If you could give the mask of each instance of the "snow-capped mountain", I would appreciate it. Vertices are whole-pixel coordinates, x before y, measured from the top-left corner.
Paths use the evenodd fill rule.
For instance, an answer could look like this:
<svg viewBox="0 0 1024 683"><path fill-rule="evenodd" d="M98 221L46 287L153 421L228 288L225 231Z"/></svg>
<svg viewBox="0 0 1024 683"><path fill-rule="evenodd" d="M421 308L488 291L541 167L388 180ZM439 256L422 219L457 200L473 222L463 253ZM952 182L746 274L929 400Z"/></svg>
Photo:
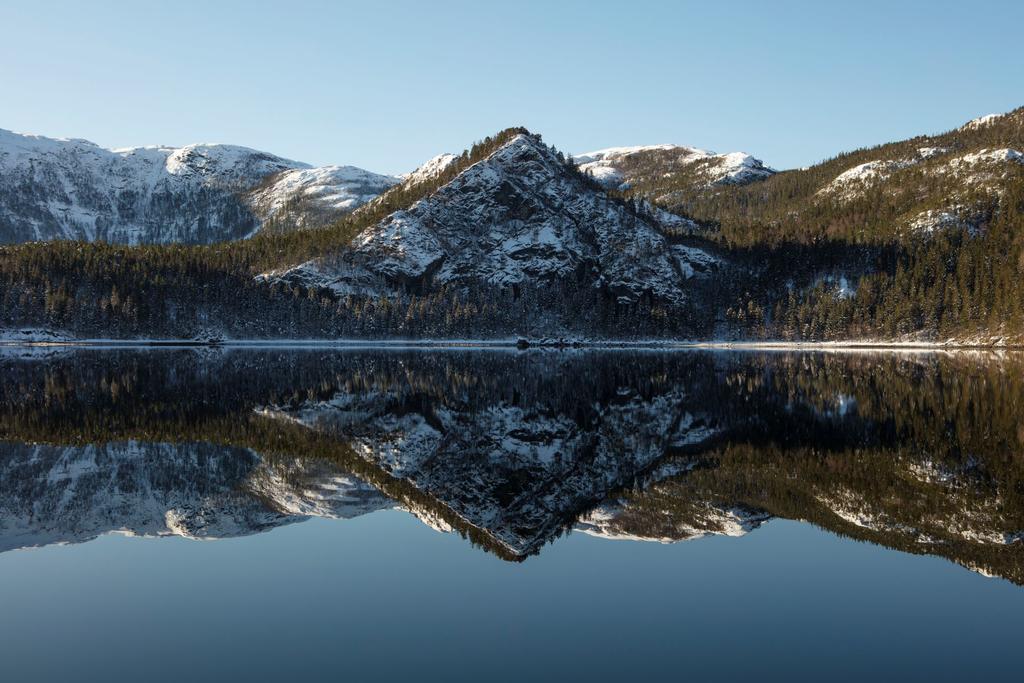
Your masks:
<svg viewBox="0 0 1024 683"><path fill-rule="evenodd" d="M615 295L623 302L634 302L646 294L675 305L685 301L687 281L717 259L702 251L672 246L661 232L662 215L654 211L634 211L627 205L610 199L562 160L535 136L520 133L427 197L373 225L356 238L349 253L310 261L288 270L265 274L264 278L330 289L339 294L379 292L413 283L424 286L477 282L506 286L527 282L582 279Z"/></svg>
<svg viewBox="0 0 1024 683"><path fill-rule="evenodd" d="M196 144L178 148L157 146L108 150L81 139L55 139L0 130L0 243L58 239L102 240L129 244L174 242L205 243L248 237L275 220L302 225L328 221L356 208L400 180L350 167L315 167L244 147L219 144Z"/></svg>
<svg viewBox="0 0 1024 683"><path fill-rule="evenodd" d="M659 145L608 148L572 156L581 169L594 177L604 188L627 189L640 180L670 176L682 176L690 178L694 188L733 184L744 184L770 177L776 172L751 155L741 152L720 154L692 147L665 144Z"/></svg>

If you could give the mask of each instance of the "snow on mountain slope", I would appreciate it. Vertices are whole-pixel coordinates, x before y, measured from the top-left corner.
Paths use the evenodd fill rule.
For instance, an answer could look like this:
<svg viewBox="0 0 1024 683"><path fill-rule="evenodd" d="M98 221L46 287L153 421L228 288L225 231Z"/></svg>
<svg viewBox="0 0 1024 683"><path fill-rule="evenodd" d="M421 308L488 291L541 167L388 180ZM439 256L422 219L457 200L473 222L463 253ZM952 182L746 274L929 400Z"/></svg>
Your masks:
<svg viewBox="0 0 1024 683"><path fill-rule="evenodd" d="M696 148L666 144L659 145L609 148L577 155L573 157L582 170L590 174L606 188L624 189L632 185L637 178L647 175L670 175L680 173L694 174L695 185L710 186L728 184L743 184L771 176L775 171L751 155L740 152L720 154Z"/></svg>
<svg viewBox="0 0 1024 683"><path fill-rule="evenodd" d="M273 175L268 182L251 192L249 196L259 215L269 217L300 228L328 222L365 204L399 182L398 178L374 173L352 166L327 166L316 168L297 168Z"/></svg>
<svg viewBox="0 0 1024 683"><path fill-rule="evenodd" d="M308 165L244 147L218 144L195 144L180 148L156 146L107 150L85 140L49 138L0 130L0 243L56 239L101 240L131 244L173 242L204 243L248 237L262 227L279 208L295 197L307 199L306 206L319 215L343 213L399 181L349 167L311 169Z"/></svg>
<svg viewBox="0 0 1024 683"><path fill-rule="evenodd" d="M688 258L687 251L673 251L660 230L655 217L636 214L585 183L534 136L520 134L465 171L430 196L368 228L354 240L352 254L310 261L285 272L261 276L334 289L338 294L378 292L401 283L430 281L439 284L481 281L501 286L542 279L562 279L579 272L589 273L594 285L602 287L625 302L635 301L645 293L669 302L681 303L686 297L682 283L691 272L680 263Z"/></svg>
<svg viewBox="0 0 1024 683"><path fill-rule="evenodd" d="M971 215L966 208L958 204L954 204L945 210L937 210L931 209L920 212L908 223L908 232L925 236L946 230L955 231L965 230L972 235L979 235L979 217Z"/></svg>
<svg viewBox="0 0 1024 683"><path fill-rule="evenodd" d="M983 149L951 156L952 152L949 148L937 147L921 147L909 156L893 159L874 160L856 165L843 171L817 192L818 196L849 200L861 195L870 187L887 180L899 171L928 162L927 172L938 175L953 175L964 183L976 185L996 179L1004 174L1009 164L1024 164L1024 154L1017 150L1008 148L994 149Z"/></svg>
<svg viewBox="0 0 1024 683"><path fill-rule="evenodd" d="M681 146L667 145L660 145L621 147L614 147L572 156L575 162L579 165L580 169L594 177L605 188L620 188L627 183L625 176L617 163L626 157L646 152L659 151L671 152L678 149L680 158L708 155L706 151Z"/></svg>
<svg viewBox="0 0 1024 683"><path fill-rule="evenodd" d="M979 117L978 117L969 121L960 128L961 131L968 131L982 129L994 123L1007 114L997 114L993 113Z"/></svg>
<svg viewBox="0 0 1024 683"><path fill-rule="evenodd" d="M458 159L457 155L449 153L442 153L430 159L412 172L401 176L402 181L408 184L413 184L436 177L454 162Z"/></svg>
<svg viewBox="0 0 1024 683"><path fill-rule="evenodd" d="M0 550L82 542L113 532L137 536L178 536L208 539L248 535L313 517L349 518L394 505L373 487L316 459L269 463L248 450L197 443L178 444L130 442L64 447L41 445L3 444L0 455Z"/></svg>
<svg viewBox="0 0 1024 683"><path fill-rule="evenodd" d="M978 151L961 155L950 159L948 165L955 170L959 170L964 167L1011 162L1024 165L1024 153L1014 149L1003 148L1001 149L982 149Z"/></svg>
<svg viewBox="0 0 1024 683"><path fill-rule="evenodd" d="M819 194L838 194L844 197L854 196L864 185L886 179L895 171L913 165L919 161L918 159L902 159L900 160L879 160L863 163L850 168L841 173L826 186L819 190Z"/></svg>

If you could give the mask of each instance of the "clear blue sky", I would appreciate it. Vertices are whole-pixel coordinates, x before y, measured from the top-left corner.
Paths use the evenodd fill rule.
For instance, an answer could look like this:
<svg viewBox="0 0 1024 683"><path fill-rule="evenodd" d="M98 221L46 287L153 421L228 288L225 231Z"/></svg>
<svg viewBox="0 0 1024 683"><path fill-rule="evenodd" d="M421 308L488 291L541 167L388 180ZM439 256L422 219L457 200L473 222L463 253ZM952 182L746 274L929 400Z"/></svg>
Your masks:
<svg viewBox="0 0 1024 683"><path fill-rule="evenodd" d="M66 2L0 0L0 128L53 136L82 137L110 147L209 141L239 143L316 164L347 163L387 173L405 172L440 151L459 151L475 140L509 125L524 124L561 149L576 152L608 146L673 142L723 151L746 150L778 168L804 165L852 148L951 128L973 117L1024 105L1023 2L868 2L695 2L593 1L501 2L467 1L255 2Z"/></svg>

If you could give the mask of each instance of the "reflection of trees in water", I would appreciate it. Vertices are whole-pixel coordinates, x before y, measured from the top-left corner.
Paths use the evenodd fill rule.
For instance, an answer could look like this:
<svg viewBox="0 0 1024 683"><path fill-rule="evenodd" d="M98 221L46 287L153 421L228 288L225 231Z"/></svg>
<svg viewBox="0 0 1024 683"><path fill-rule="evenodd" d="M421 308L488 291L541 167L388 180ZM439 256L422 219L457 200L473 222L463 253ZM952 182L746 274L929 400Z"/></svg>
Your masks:
<svg viewBox="0 0 1024 683"><path fill-rule="evenodd" d="M80 351L49 358L0 360L0 439L79 444L126 440L215 443L252 449L269 461L324 458L337 470L355 474L435 524L460 531L478 543L511 559L534 551L603 500L599 533L665 540L754 528L767 514L809 520L833 531L912 552L944 555L962 564L1023 582L1024 450L1024 361L1016 356L784 353L514 352L304 352ZM413 423L431 437L414 443L407 438ZM404 459L412 474L397 472L394 458ZM260 409L290 420L267 419ZM347 411L360 419L338 420Z"/></svg>

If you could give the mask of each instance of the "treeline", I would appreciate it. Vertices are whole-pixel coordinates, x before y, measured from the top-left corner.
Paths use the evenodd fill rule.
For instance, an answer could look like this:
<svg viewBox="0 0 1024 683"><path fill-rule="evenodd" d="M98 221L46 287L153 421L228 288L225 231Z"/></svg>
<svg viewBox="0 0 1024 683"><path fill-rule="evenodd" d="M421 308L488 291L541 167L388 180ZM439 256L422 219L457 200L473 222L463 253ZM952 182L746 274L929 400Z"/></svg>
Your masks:
<svg viewBox="0 0 1024 683"><path fill-rule="evenodd" d="M989 339L1001 337L1018 341L1024 338L1024 184L1007 187L997 208L980 236L968 230L939 231L925 238L900 243L891 250L896 256L881 263L882 267L850 272L850 291L840 293L833 282L822 282L803 290L790 289L773 302L764 302L763 315L772 321L765 334L786 339L902 338L915 337L938 339Z"/></svg>
<svg viewBox="0 0 1024 683"><path fill-rule="evenodd" d="M73 244L55 244L27 267L26 274L0 272L0 296L4 327L53 330L84 338L176 338L209 340L219 338L265 339L282 338L467 338L587 336L633 339L707 334L711 315L705 301L696 296L690 306L668 306L647 295L634 304L622 304L614 295L592 286L590 278L499 287L480 282L471 287L447 285L421 292L400 289L386 295L337 295L330 290L281 282L271 283L217 270L198 258L163 261L137 260L139 252L115 247L89 248L90 256L107 249L112 258L98 258L87 267L87 276L75 275L81 259Z"/></svg>

